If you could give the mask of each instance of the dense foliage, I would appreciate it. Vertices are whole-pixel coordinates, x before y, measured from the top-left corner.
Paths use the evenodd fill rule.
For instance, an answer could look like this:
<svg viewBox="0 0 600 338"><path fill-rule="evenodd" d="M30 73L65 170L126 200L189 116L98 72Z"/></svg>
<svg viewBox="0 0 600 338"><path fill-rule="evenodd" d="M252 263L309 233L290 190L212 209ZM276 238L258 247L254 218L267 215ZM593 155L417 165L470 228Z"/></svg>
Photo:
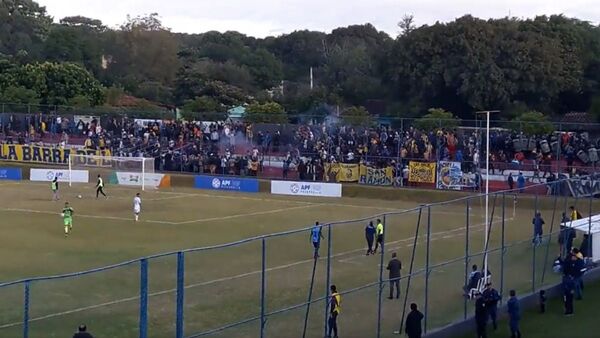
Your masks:
<svg viewBox="0 0 600 338"><path fill-rule="evenodd" d="M277 103L291 116L314 111L325 105L341 107L341 112L378 114L396 117L422 117L432 106L453 112L458 118L472 118L474 111L487 109L502 110L500 118L511 119L531 111L543 112L547 116L573 111L590 111L600 116L600 28L579 20L560 16L543 16L525 20L513 18L486 20L465 16L451 22L414 27L411 16L399 18L400 35L392 38L369 24L338 28L328 34L311 31L298 31L281 36L258 39L237 32L193 34L177 34L163 26L157 14L127 19L118 29L108 29L98 20L78 16L64 18L54 24L43 7L31 0L5 0L0 3L0 94L2 100L30 103L67 104L71 103L95 105L104 102L98 93L96 79L106 88L122 88L125 93L155 102L183 107L188 111L226 110L240 104L254 104L253 108ZM41 83L40 74L51 74L54 78ZM21 72L25 79L9 79L15 72ZM64 88L54 88L62 79L70 83ZM278 121L286 118L276 114ZM253 119L264 119L254 114Z"/></svg>

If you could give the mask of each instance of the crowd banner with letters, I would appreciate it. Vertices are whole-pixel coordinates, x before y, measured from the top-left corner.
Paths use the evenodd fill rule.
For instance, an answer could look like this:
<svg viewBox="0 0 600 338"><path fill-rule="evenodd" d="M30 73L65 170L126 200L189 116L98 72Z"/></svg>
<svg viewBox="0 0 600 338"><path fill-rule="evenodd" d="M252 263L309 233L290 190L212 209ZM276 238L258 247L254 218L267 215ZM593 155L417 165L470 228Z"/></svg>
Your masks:
<svg viewBox="0 0 600 338"><path fill-rule="evenodd" d="M460 190L463 188L472 188L476 186L475 180L473 175L462 172L461 166L461 162L439 161L437 168L438 168L437 175L437 182L436 187L437 189L454 190Z"/></svg>
<svg viewBox="0 0 600 338"><path fill-rule="evenodd" d="M69 156L73 153L87 155L110 156L110 150L104 150L81 149L71 148L59 148L44 146L12 144L0 144L0 160L54 164L67 164Z"/></svg>
<svg viewBox="0 0 600 338"><path fill-rule="evenodd" d="M393 168L389 167L379 169L361 165L360 172L361 173L360 182L362 184L378 186L389 186L393 185L394 181Z"/></svg>
<svg viewBox="0 0 600 338"><path fill-rule="evenodd" d="M201 175L199 176L195 176L194 185L195 188L213 190L220 190L244 192L248 192L255 193L259 192L259 182L257 179L245 178L229 177L207 176Z"/></svg>
<svg viewBox="0 0 600 338"><path fill-rule="evenodd" d="M21 180L22 178L22 173L20 168L19 168L0 167L0 180Z"/></svg>
<svg viewBox="0 0 600 338"><path fill-rule="evenodd" d="M290 181L271 181L271 193L274 194L285 195L304 196L327 197L342 197L342 185L337 183L304 182Z"/></svg>
<svg viewBox="0 0 600 338"><path fill-rule="evenodd" d="M359 164L334 163L324 165L325 167L326 177L335 177L335 182L358 182L359 178Z"/></svg>
<svg viewBox="0 0 600 338"><path fill-rule="evenodd" d="M147 187L158 188L171 187L170 176L165 174L151 173L146 173L143 175L139 172L113 172L109 178L109 182L112 184L124 185L129 186L142 186L142 175L144 179L144 186Z"/></svg>
<svg viewBox="0 0 600 338"><path fill-rule="evenodd" d="M567 182L572 197L586 197L598 195L600 194L600 173L595 173L588 175L575 178L568 179Z"/></svg>
<svg viewBox="0 0 600 338"><path fill-rule="evenodd" d="M35 169L31 168L30 171L30 181L44 181L48 182L53 180L56 176L59 182L66 182L89 183L89 171L85 170L71 170L71 171L64 169Z"/></svg>
<svg viewBox="0 0 600 338"><path fill-rule="evenodd" d="M436 166L436 162L421 162L409 161L409 182L422 183L435 183Z"/></svg>

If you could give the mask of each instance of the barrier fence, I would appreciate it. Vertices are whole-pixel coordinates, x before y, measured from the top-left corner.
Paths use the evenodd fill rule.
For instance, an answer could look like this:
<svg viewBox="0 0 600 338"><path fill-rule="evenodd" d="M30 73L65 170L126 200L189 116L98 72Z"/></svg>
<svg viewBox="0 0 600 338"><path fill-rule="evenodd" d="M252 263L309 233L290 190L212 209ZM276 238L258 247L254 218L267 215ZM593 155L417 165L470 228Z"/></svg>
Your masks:
<svg viewBox="0 0 600 338"><path fill-rule="evenodd" d="M592 215L598 212L598 204L591 194L586 197L523 195L515 191L503 191L489 194L489 224L484 217L484 195L476 195L439 203L420 205L408 210L388 212L361 219L332 222L321 226L323 238L315 260L309 228L250 238L231 243L155 255L77 273L32 278L0 284L0 337L26 337L69 336L74 324L94 322L94 331L110 337L310 337L327 336L330 286L336 284L342 297L339 321L340 334L349 332L358 337L389 337L402 330L409 303L416 303L425 315L423 325L426 332L466 318L474 313L473 302L462 295L473 263L481 270L487 257L492 282L506 301L509 289L516 289L518 294L537 291L560 280L560 276L552 271L553 262L560 253L557 241L563 212L569 215L569 206L573 206L588 219L591 234ZM380 219L384 229L384 241L375 255L366 256L365 224ZM390 282L386 268L393 251L403 263L399 299L390 299ZM543 240L540 245L532 245L533 228L532 219L537 209L545 220ZM591 257L591 243L588 239L580 248ZM577 233L576 243L585 236Z"/></svg>

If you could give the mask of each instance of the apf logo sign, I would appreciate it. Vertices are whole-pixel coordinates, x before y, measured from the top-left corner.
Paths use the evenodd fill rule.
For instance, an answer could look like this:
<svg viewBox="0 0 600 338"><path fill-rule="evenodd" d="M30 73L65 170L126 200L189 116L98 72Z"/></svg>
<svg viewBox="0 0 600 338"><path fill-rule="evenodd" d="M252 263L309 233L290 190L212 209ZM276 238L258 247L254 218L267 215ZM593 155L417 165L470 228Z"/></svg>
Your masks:
<svg viewBox="0 0 600 338"><path fill-rule="evenodd" d="M293 194L297 194L300 190L300 186L299 185L294 183L290 186L290 190Z"/></svg>
<svg viewBox="0 0 600 338"><path fill-rule="evenodd" d="M212 187L216 189L219 189L221 186L221 180L217 178L214 178L212 181Z"/></svg>
<svg viewBox="0 0 600 338"><path fill-rule="evenodd" d="M66 175L61 171L56 172L51 170L49 170L48 172L47 170L46 176L47 180L51 181L52 180L56 177L58 179L68 179L67 175Z"/></svg>

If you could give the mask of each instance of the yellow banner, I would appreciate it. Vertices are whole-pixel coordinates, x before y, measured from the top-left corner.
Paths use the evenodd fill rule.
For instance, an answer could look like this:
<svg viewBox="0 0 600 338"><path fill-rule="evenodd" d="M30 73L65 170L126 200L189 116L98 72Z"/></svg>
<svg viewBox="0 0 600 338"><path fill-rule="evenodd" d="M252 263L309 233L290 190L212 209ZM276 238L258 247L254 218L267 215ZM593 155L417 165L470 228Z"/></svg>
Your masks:
<svg viewBox="0 0 600 338"><path fill-rule="evenodd" d="M409 164L409 182L426 183L435 183L436 164L435 162L431 163L416 162L410 161Z"/></svg>
<svg viewBox="0 0 600 338"><path fill-rule="evenodd" d="M359 179L359 165L357 164L334 163L325 165L326 179L329 179L329 177L335 177L335 182L357 182Z"/></svg>
<svg viewBox="0 0 600 338"><path fill-rule="evenodd" d="M362 164L360 170L361 175L360 179L360 183L363 184L379 186L390 186L394 184L393 167L388 167L380 169L369 167Z"/></svg>
<svg viewBox="0 0 600 338"><path fill-rule="evenodd" d="M0 144L0 160L43 163L62 164L66 164L71 153L72 154L110 156L110 150L95 150L83 149L67 148L63 149L50 147L30 145L10 144Z"/></svg>

